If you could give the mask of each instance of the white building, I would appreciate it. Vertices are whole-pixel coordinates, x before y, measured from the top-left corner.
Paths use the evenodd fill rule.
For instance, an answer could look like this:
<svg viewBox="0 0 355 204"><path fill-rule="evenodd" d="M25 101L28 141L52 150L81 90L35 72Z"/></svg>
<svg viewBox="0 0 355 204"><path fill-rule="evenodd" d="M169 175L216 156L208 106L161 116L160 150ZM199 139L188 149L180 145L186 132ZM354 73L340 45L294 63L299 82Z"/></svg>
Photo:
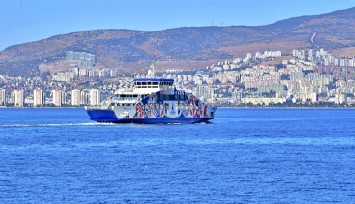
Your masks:
<svg viewBox="0 0 355 204"><path fill-rule="evenodd" d="M53 98L52 103L55 105L53 106L61 107L63 103L62 102L62 91L60 90L52 90L52 94Z"/></svg>
<svg viewBox="0 0 355 204"><path fill-rule="evenodd" d="M24 90L15 90L13 94L14 94L14 106L19 107L23 107L24 105Z"/></svg>
<svg viewBox="0 0 355 204"><path fill-rule="evenodd" d="M117 77L118 73L117 69L111 69L110 72L110 77Z"/></svg>
<svg viewBox="0 0 355 204"><path fill-rule="evenodd" d="M91 89L90 92L90 104L91 106L95 106L100 104L100 91L97 89Z"/></svg>
<svg viewBox="0 0 355 204"><path fill-rule="evenodd" d="M0 89L0 106L5 106L6 104L6 89Z"/></svg>
<svg viewBox="0 0 355 204"><path fill-rule="evenodd" d="M71 105L74 106L80 106L81 92L80 90L76 89L75 89L71 91Z"/></svg>
<svg viewBox="0 0 355 204"><path fill-rule="evenodd" d="M89 104L89 94L85 91L81 91L80 96L80 103L81 105L85 105Z"/></svg>
<svg viewBox="0 0 355 204"><path fill-rule="evenodd" d="M35 89L34 92L34 104L35 108L37 106L43 106L44 102L44 97L43 90L39 89Z"/></svg>
<svg viewBox="0 0 355 204"><path fill-rule="evenodd" d="M336 93L338 94L335 94L335 103L337 104L341 104L346 102L346 98L345 94L340 93Z"/></svg>
<svg viewBox="0 0 355 204"><path fill-rule="evenodd" d="M61 92L62 98L61 97L62 102L62 105L67 104L67 93L64 91Z"/></svg>

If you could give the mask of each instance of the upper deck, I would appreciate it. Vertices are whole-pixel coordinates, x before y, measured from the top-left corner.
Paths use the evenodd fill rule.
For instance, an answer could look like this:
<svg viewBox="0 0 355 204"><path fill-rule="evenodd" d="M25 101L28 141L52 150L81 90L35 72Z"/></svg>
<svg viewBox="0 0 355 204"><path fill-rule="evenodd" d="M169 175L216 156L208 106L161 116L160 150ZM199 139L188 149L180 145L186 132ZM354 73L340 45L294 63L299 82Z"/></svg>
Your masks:
<svg viewBox="0 0 355 204"><path fill-rule="evenodd" d="M174 83L174 79L166 78L136 78L132 81L134 82L134 87L137 88L159 88L163 86L173 86Z"/></svg>
<svg viewBox="0 0 355 204"><path fill-rule="evenodd" d="M133 87L134 92L145 93L150 93L160 91L160 90L173 89L174 81L174 79L168 78L158 78L152 77L150 78L135 78L133 81L134 86Z"/></svg>

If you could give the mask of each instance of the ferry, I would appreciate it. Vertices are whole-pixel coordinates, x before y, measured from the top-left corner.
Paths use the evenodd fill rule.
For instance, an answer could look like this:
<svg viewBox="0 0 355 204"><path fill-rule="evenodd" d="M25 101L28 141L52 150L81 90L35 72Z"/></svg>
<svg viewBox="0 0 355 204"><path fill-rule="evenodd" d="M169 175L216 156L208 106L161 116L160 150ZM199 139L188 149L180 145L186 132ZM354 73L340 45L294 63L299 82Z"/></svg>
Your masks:
<svg viewBox="0 0 355 204"><path fill-rule="evenodd" d="M217 107L205 103L192 94L183 90L178 90L174 85L174 79L168 78L156 77L155 74L154 64L153 64L145 77L138 77L133 79L133 89L118 89L113 96L109 97L103 101L97 106L86 106L85 108L91 120L99 122L122 123L155 124L182 123L198 123L207 122L215 117Z"/></svg>

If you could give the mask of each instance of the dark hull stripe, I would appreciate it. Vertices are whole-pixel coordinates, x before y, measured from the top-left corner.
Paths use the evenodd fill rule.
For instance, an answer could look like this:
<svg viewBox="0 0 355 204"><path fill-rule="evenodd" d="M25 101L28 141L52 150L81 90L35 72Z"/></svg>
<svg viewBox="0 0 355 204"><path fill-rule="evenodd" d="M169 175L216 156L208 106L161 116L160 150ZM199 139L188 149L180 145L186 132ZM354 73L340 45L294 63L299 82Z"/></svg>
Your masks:
<svg viewBox="0 0 355 204"><path fill-rule="evenodd" d="M116 117L113 111L109 110L88 110L87 112L90 117L91 120L94 120L98 122L102 122L123 123L128 123L149 124L157 124L178 123L194 123L209 122L207 121L214 118L165 118L167 117L161 118L116 118Z"/></svg>

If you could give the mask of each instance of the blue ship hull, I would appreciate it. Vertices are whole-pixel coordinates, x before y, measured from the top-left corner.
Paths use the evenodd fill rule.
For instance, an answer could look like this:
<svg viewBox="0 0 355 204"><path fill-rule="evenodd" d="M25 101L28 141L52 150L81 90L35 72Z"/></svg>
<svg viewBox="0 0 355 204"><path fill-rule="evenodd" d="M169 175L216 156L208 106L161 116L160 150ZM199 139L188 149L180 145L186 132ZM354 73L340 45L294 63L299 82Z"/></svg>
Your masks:
<svg viewBox="0 0 355 204"><path fill-rule="evenodd" d="M113 111L109 110L87 110L87 112L91 120L94 120L98 122L113 122L117 121L117 118Z"/></svg>
<svg viewBox="0 0 355 204"><path fill-rule="evenodd" d="M102 122L121 123L127 123L148 124L159 124L178 123L182 123L186 124L191 123L196 123L209 122L207 121L214 118L187 118L183 117L177 118L169 118L165 117L161 118L117 118L112 110L87 110L88 115L89 115L91 120L94 120L98 122Z"/></svg>

